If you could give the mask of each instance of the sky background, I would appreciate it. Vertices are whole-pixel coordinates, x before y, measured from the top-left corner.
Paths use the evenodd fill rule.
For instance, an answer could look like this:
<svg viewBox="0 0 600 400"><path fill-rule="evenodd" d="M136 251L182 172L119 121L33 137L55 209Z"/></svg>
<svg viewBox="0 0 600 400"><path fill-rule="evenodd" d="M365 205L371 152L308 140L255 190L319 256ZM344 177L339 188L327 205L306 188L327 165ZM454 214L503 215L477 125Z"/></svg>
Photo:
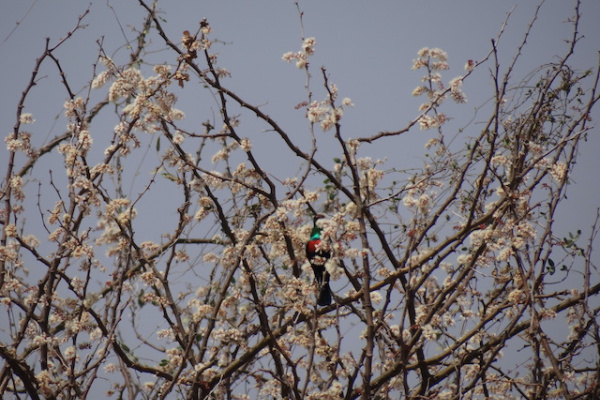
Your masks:
<svg viewBox="0 0 600 400"><path fill-rule="evenodd" d="M324 65L331 81L338 85L341 97L350 97L356 106L344 114L343 133L346 138L371 135L383 130L400 129L417 116L421 99L410 96L424 72L410 70L417 51L423 47L439 47L449 54L450 70L443 73L444 82L462 73L466 60L481 60L489 51L492 42L511 13L498 47L501 62L511 61L534 14L537 1L445 0L421 1L300 1L304 35L317 38L316 53L311 59L312 76L311 87L316 101L325 98L319 68ZM177 41L184 30L195 31L201 18L207 18L213 29L213 37L223 41L212 48L219 54L219 65L228 69L233 76L224 83L250 103L259 104L304 146L309 146L310 137L302 111L293 108L306 98L306 74L281 60L282 53L299 50L302 30L298 10L293 1L279 0L255 1L181 1L159 2L167 33ZM46 37L53 46L70 31L90 3L76 0L20 1L0 0L0 124L3 135L9 134L15 122L16 104L31 75L35 60L43 51ZM85 97L85 87L93 78L100 40L104 49L119 64L129 59L125 43L136 38L131 27L139 27L146 14L136 1L91 1L90 12L82 22L87 26L67 41L57 52L72 88ZM541 64L556 60L556 54L563 54L572 26L566 22L573 13L573 1L547 0L541 9L538 20L514 74L515 83ZM597 130L590 134L572 178L575 183L568 190L570 204L559 213L565 231L586 230L600 202L600 186L598 182L600 140ZM25 105L25 111L33 113L36 123L27 127L33 134L32 142L40 144L64 131L63 104L67 97L54 66L47 62L39 73L41 77ZM414 129L400 138L363 146L360 155L387 159L390 166L408 169L422 167L423 144L436 133ZM577 68L586 69L597 65L600 46L600 1L583 0L581 11L581 43L571 63ZM463 87L469 101L464 105L448 105L445 112L455 119L444 129L448 136L472 120L474 110L490 98L491 82L487 69L481 68ZM245 118L241 135L251 137L256 154L274 165L282 178L298 173L297 166L288 156L280 157L270 149L272 143L263 126L253 125L253 118ZM216 103L198 101L197 90L188 88L180 94L179 105L193 129L217 113ZM157 38L150 38L158 52L144 56L151 63L174 62L174 57ZM322 134L317 158L331 166L331 156L327 151L331 135ZM92 133L96 144L110 137L115 123L107 120L105 133L96 125ZM52 164L35 170L43 180ZM464 133L469 137L477 134L476 122ZM483 120L488 116L480 112L474 121ZM92 93L99 101L106 92ZM0 159L6 156L6 148L1 146ZM143 169L143 160L135 168Z"/></svg>
<svg viewBox="0 0 600 400"><path fill-rule="evenodd" d="M412 90L419 85L423 71L411 71L411 65L421 47L438 47L448 52L450 69L442 74L445 82L463 73L466 60L479 60L487 55L509 12L511 16L499 43L500 61L506 63L512 59L533 16L537 2L529 0L440 0L402 1L312 0L299 2L305 37L316 37L316 54L310 59L314 100L324 99L319 68L324 65L332 82L338 85L341 97L350 97L356 106L346 111L342 120L344 137L371 136L381 131L399 129L419 115L418 108L423 99L411 97ZM201 18L207 18L213 29L212 37L221 40L213 49L219 53L219 64L233 74L224 83L248 102L258 104L306 149L311 143L304 112L293 107L306 99L306 74L281 59L284 52L300 50L302 29L297 8L292 0L226 1L158 1L165 20L163 26L173 40L179 40L184 30L195 31ZM10 134L15 123L17 102L30 79L35 60L43 53L46 37L53 46L70 31L90 3L78 0L0 0L0 130L3 136ZM93 78L100 40L105 51L119 64L127 62L130 55L125 43L136 38L130 27L139 27L147 14L134 0L92 1L89 15L82 22L88 26L71 38L55 53L61 62L72 88L83 96L87 94L86 86ZM558 212L558 224L564 236L579 229L587 233L600 204L599 157L600 144L599 129L594 129L582 149L568 191L568 204ZM573 1L547 0L539 13L538 20L514 74L514 83L525 77L535 68L564 54L572 27L566 21L573 13ZM47 62L40 73L40 79L25 105L25 112L32 112L37 122L26 127L33 135L32 141L39 145L64 132L63 105L67 97L55 67ZM424 144L437 133L417 129L399 137L360 147L360 155L387 159L390 167L411 169L423 167ZM469 102L463 105L447 104L446 113L455 119L443 128L449 136L472 120L464 136L478 135L478 122L488 117L482 110L473 121L474 109L489 100L492 90L489 70L481 67L463 86ZM254 155L281 179L297 174L299 162L272 151L270 134L252 117L242 119L240 135L252 138ZM600 0L584 0L582 4L581 43L571 62L574 67L583 70L597 66L600 47ZM213 100L198 96L201 86L194 82L180 92L178 106L186 113L190 126L201 132L201 123L219 112ZM157 52L144 56L149 63L174 62L174 55L155 37L150 37ZM320 142L317 157L326 165L331 165L332 134L316 132ZM173 211L135 220L151 235L153 224L167 223L177 213ZM105 126L94 124L92 132L95 145L110 140L115 122L107 119ZM62 168L59 156L35 168L31 179L47 180L49 168L58 171ZM145 172L146 160L134 158L132 167ZM6 149L3 144L0 148L0 168L5 168ZM103 99L105 89L91 95L94 100ZM131 195L140 191L132 181ZM596 109L593 120L600 121L600 112Z"/></svg>

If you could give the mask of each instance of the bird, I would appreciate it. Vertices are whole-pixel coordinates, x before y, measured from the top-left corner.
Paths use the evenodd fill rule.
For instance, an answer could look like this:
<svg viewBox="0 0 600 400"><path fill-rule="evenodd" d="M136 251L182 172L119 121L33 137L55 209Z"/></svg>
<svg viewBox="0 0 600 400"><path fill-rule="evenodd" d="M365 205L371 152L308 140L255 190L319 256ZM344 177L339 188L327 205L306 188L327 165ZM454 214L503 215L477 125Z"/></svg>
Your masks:
<svg viewBox="0 0 600 400"><path fill-rule="evenodd" d="M326 306L332 303L332 295L329 283L330 276L325 267L326 262L330 259L331 253L326 243L322 242L321 237L322 229L317 225L317 221L325 217L324 215L318 214L313 217L313 228L309 240L306 244L306 256L313 270L319 289L319 294L317 300L317 304L320 306Z"/></svg>

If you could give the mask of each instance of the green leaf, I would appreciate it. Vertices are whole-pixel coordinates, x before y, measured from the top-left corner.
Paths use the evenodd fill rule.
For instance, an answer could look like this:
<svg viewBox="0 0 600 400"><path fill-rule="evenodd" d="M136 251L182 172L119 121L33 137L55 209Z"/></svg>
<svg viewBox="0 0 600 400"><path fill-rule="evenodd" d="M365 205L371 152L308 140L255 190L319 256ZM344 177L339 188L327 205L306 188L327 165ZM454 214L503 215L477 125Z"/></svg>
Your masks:
<svg viewBox="0 0 600 400"><path fill-rule="evenodd" d="M141 289L140 293L137 298L137 302L141 309L145 304L145 301L143 299L144 293L145 293L143 289Z"/></svg>
<svg viewBox="0 0 600 400"><path fill-rule="evenodd" d="M550 275L553 275L555 272L555 265L553 260L552 259L548 259L547 261L548 265L546 267L547 270Z"/></svg>
<svg viewBox="0 0 600 400"><path fill-rule="evenodd" d="M163 172L161 175L165 178L171 181L175 182L177 181L176 177L172 174L167 172Z"/></svg>

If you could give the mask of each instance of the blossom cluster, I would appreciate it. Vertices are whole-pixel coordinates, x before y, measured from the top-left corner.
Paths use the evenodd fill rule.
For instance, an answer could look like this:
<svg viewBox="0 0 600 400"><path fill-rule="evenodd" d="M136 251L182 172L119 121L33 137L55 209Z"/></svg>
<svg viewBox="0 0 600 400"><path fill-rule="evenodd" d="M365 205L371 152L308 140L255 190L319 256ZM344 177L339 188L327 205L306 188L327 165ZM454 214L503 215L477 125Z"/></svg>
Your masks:
<svg viewBox="0 0 600 400"><path fill-rule="evenodd" d="M103 58L102 60L107 69L99 74L92 83L93 88L99 89L112 80L113 82L109 89L109 100L121 106L121 115L125 118L115 127L114 131L119 140L106 150L106 155L118 148L121 155L127 155L130 151L130 142L135 147L139 147L139 141L132 131L133 129L150 133L160 130L161 121L173 122L184 119L185 115L182 111L174 107L177 100L176 96L168 90L173 80L182 79L188 66L180 65L176 71L172 73L170 65L156 65L153 69L156 75L145 78L139 68L131 67L121 70L117 69L111 59Z"/></svg>
<svg viewBox="0 0 600 400"><path fill-rule="evenodd" d="M429 48L425 47L418 51L418 58L413 61L412 70L426 69L428 73L421 78L423 84L416 87L412 92L413 96L420 96L425 94L429 100L420 106L420 110L424 112L419 119L420 129L425 130L442 126L448 119L445 115L437 110L437 109L444 100L449 92L451 98L458 103L464 103L467 101L466 96L462 90L463 77L457 77L450 80L448 88L444 85L440 71L449 69L447 53L438 48ZM427 113L433 110L435 111L435 116Z"/></svg>
<svg viewBox="0 0 600 400"><path fill-rule="evenodd" d="M328 99L321 101L314 101L308 105L306 115L308 120L312 123L319 123L322 130L327 131L336 125L342 118L344 112L344 108L354 106L350 98L344 98L341 105L336 107L332 105L338 94L338 90L336 84L331 84L329 89L331 94Z"/></svg>
<svg viewBox="0 0 600 400"><path fill-rule="evenodd" d="M298 69L304 69L308 67L308 58L313 55L315 51L314 48L316 44L316 41L314 37L310 37L305 39L304 38L300 51L296 52L286 52L282 57L283 60L289 63L295 61Z"/></svg>
<svg viewBox="0 0 600 400"><path fill-rule="evenodd" d="M12 152L20 152L24 153L27 157L32 158L36 157L39 153L31 146L31 133L24 131L20 131L15 134L5 136L6 147L7 151ZM19 124L33 124L35 121L33 114L24 112L19 115Z"/></svg>
<svg viewBox="0 0 600 400"><path fill-rule="evenodd" d="M341 119L346 108L355 106L351 99L347 97L342 99L341 105L337 106L335 104L338 97L338 86L332 83L327 87L328 95L324 101L313 101L307 105L306 114L307 119L313 124L320 124L321 130L325 132L333 128ZM296 61L296 66L301 69L308 68L308 58L315 53L314 47L316 43L315 38L311 37L304 40L302 46L302 50L295 53L289 51L283 55L282 59L287 62Z"/></svg>

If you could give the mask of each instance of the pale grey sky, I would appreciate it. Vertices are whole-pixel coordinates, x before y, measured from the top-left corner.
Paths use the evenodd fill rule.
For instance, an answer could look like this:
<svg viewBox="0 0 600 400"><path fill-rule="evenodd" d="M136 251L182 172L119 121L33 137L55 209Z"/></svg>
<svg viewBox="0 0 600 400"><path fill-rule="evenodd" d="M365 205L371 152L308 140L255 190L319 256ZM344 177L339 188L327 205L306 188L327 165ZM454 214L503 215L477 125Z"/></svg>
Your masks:
<svg viewBox="0 0 600 400"><path fill-rule="evenodd" d="M344 135L354 137L400 128L417 115L421 100L410 95L423 73L409 69L420 47L440 47L449 54L450 70L443 73L445 81L463 73L465 60L484 58L509 11L513 11L499 46L501 60L511 60L538 2L477 0L387 1L301 1L305 36L317 38L316 53L311 60L315 99L323 98L318 67L326 66L331 82L338 84L341 97L350 97L356 106L344 115ZM308 144L304 114L293 107L305 99L305 74L281 60L282 53L299 50L301 29L297 9L291 0L262 0L258 1L182 1L158 2L166 21L164 25L173 38L179 39L183 30L195 30L200 19L206 17L213 27L214 35L225 43L218 48L219 63L233 74L226 84L251 103L260 104L287 129L298 129L298 141ZM47 36L53 45L75 26L78 16L86 10L88 3L76 0L18 1L1 0L0 5L0 91L0 122L4 136L10 132L15 122L17 100L31 75L35 58L40 56ZM93 77L92 65L98 53L97 41L102 39L106 51L118 61L127 61L124 36L132 40L131 26L138 26L145 16L137 1L92 1L90 14L83 21L86 26L57 51L73 90L81 90ZM524 76L541 63L552 61L555 54L562 54L572 27L564 22L573 14L572 1L548 0L540 12L538 21L514 76ZM593 132L582 152L573 177L576 183L567 190L573 205L565 219L565 230L585 229L599 204L600 186L596 175L600 167L598 132ZM30 126L35 144L63 132L62 107L67 97L54 66L45 63L41 77L24 110L34 113L37 122ZM364 146L362 152L373 157L387 157L390 165L402 168L420 167L423 145L434 133L415 129L401 139ZM581 32L584 36L573 63L580 68L591 68L597 63L600 46L600 1L584 0L582 10ZM487 71L482 69L463 86L470 102L448 109L457 129L471 119L473 110L489 97L491 85ZM214 104L199 104L195 92L187 91L181 94L178 106L186 112L189 122L196 125L210 117ZM263 128L246 119L245 123L259 156L270 157L285 169L290 160L277 158L269 149L269 135L255 135ZM173 55L165 51L146 56L152 62L173 62ZM325 134L317 157L328 160ZM101 132L92 132L96 140L101 140ZM107 122L107 137L113 126ZM0 152L1 159L6 150L2 145ZM287 172L294 173L293 162Z"/></svg>

